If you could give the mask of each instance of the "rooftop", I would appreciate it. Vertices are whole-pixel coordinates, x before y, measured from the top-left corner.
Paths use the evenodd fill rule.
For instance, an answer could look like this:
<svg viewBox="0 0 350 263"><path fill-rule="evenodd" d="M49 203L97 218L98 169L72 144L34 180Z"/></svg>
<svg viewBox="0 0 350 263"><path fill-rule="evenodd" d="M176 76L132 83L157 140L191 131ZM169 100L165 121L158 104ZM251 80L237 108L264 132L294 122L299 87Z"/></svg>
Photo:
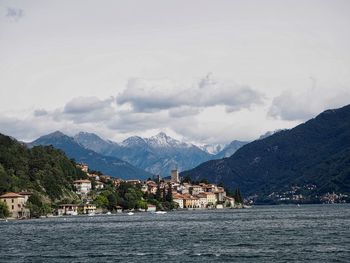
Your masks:
<svg viewBox="0 0 350 263"><path fill-rule="evenodd" d="M10 192L6 193L0 196L0 198L23 198L23 196L19 194L13 192Z"/></svg>

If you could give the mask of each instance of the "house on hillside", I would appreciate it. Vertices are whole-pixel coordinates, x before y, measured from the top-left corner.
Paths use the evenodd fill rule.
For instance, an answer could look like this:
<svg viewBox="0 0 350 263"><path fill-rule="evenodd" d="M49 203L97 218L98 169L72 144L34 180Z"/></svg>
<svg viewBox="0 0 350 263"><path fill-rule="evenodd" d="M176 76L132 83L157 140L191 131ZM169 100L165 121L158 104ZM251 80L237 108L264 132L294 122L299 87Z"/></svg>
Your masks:
<svg viewBox="0 0 350 263"><path fill-rule="evenodd" d="M90 192L92 187L91 182L90 180L77 180L73 182L74 184L75 190L76 188L76 193L81 195L85 195Z"/></svg>

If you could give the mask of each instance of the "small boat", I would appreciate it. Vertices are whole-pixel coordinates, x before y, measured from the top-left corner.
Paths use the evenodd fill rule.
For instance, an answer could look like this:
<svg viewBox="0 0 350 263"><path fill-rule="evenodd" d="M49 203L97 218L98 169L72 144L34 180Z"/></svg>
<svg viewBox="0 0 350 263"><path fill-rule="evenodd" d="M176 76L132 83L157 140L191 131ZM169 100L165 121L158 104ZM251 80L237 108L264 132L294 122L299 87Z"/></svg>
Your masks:
<svg viewBox="0 0 350 263"><path fill-rule="evenodd" d="M157 211L153 213L157 214L166 214L168 212L164 211Z"/></svg>
<svg viewBox="0 0 350 263"><path fill-rule="evenodd" d="M105 214L107 215L111 215L111 212L109 211Z"/></svg>
<svg viewBox="0 0 350 263"><path fill-rule="evenodd" d="M132 212L128 212L127 215L134 215L134 213Z"/></svg>

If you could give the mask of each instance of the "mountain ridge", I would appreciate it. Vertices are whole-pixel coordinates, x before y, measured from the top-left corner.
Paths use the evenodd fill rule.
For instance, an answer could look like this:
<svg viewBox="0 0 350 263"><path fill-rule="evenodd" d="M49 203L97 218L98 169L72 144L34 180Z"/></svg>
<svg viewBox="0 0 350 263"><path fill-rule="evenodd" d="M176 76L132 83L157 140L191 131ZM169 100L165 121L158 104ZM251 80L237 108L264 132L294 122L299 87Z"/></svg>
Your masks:
<svg viewBox="0 0 350 263"><path fill-rule="evenodd" d="M215 183L222 182L232 189L239 187L247 194L266 194L290 187L294 184L316 184L315 194L330 191L338 191L349 192L350 186L350 144L350 105L337 109L325 111L314 118L292 129L279 131L266 138L256 140L242 147L229 158L209 161L202 164L193 169L182 172L181 176L190 175L194 180L206 179Z"/></svg>
<svg viewBox="0 0 350 263"><path fill-rule="evenodd" d="M65 152L68 157L74 159L78 162L83 162L88 164L90 168L94 170L98 170L110 176L119 177L123 179L133 179L137 178L141 179L145 179L152 175L152 174L142 170L133 166L127 162L114 157L106 156L100 154L92 150L85 148L80 144L72 137L68 136L63 133L59 131L54 132L40 137L34 141L28 144L29 147L40 145L51 145Z"/></svg>

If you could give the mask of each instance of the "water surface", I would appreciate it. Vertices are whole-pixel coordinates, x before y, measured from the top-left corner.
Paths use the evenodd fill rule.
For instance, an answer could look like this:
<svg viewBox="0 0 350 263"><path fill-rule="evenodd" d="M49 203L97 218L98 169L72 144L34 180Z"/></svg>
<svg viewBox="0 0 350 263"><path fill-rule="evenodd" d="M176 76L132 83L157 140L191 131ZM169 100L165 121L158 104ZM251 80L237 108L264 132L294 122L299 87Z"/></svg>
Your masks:
<svg viewBox="0 0 350 263"><path fill-rule="evenodd" d="M66 217L18 221L0 222L0 262L214 262L350 262L350 204L339 205L269 206L258 206L251 209L235 210L209 210L172 212L162 215L147 213L141 213L130 216L125 214L87 217L87 216Z"/></svg>

